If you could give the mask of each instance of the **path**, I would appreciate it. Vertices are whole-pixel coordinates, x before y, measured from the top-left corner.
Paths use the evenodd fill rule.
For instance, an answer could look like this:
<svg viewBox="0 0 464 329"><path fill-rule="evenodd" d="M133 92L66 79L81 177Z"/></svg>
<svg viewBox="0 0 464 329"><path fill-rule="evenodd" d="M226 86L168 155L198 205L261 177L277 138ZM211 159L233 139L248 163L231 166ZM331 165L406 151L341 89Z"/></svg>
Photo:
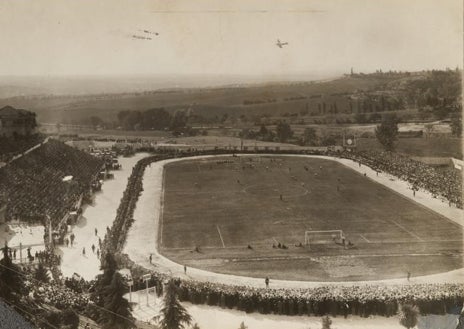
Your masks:
<svg viewBox="0 0 464 329"><path fill-rule="evenodd" d="M157 250L161 200L162 196L163 174L163 165L176 161L182 161L214 157L215 156L198 156L186 158L166 160L152 163L145 171L143 182L144 190L139 199L134 214L135 221L129 232L124 251L135 262L149 269L172 274L174 276L208 282L213 282L244 286L264 287L264 279L216 273L194 268L189 268L186 275L184 274L183 265L176 263L160 254ZM317 157L336 161L362 174L366 173L367 177L388 187L408 198L413 200L435 211L460 225L464 226L463 211L434 198L428 193L424 191L418 191L414 199L407 183L396 179L392 180L390 175L382 174L376 175L375 171L368 167L364 166L359 167L358 163L351 160L322 156L288 155L286 156ZM311 288L323 285L348 285L381 284L387 285L425 283L462 283L464 276L464 268L448 272L431 275L414 277L408 282L406 278L374 281L336 282L319 282L301 281L271 280L271 288ZM149 263L148 257L151 252L153 256L153 265ZM265 154L250 156L266 156Z"/></svg>
<svg viewBox="0 0 464 329"><path fill-rule="evenodd" d="M122 166L122 170L112 171L114 179L107 180L103 183L101 191L96 193L94 203L85 207L82 216L77 224L71 228L75 236L74 247L59 246L56 250L56 254L61 254L62 258L61 269L64 277L71 277L75 272L87 280L93 280L100 272L100 261L97 257L96 251L99 247L98 237L103 240L107 227L111 227L116 216L116 212L119 206L124 191L127 185L127 180L130 175L135 164L141 159L148 155L145 153L140 153L128 158L121 157L117 159ZM91 248L92 243L96 248L94 253ZM87 254L84 257L82 253L84 247ZM97 229L97 235L95 235L95 229Z"/></svg>

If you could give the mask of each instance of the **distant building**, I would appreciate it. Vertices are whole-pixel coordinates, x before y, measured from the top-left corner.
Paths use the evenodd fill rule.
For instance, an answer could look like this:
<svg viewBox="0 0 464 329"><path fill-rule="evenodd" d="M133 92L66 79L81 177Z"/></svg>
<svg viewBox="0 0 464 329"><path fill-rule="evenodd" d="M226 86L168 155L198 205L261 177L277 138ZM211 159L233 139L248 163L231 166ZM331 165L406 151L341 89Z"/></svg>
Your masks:
<svg viewBox="0 0 464 329"><path fill-rule="evenodd" d="M32 112L21 109L16 109L10 106L6 106L0 109L0 137L9 137L19 135L29 135L35 133L35 129L37 125L36 120L36 114Z"/></svg>

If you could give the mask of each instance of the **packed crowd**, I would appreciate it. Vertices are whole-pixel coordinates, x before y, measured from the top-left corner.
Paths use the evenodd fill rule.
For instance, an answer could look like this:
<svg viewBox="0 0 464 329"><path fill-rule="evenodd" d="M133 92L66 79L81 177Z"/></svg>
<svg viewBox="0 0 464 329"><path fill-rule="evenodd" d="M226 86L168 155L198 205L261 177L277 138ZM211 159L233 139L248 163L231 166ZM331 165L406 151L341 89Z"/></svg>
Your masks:
<svg viewBox="0 0 464 329"><path fill-rule="evenodd" d="M370 167L378 171L390 174L410 183L412 189L423 189L429 191L433 196L442 198L462 209L463 205L462 194L462 179L460 171L453 169L438 169L418 161L413 160L405 156L390 152L369 151L359 152L360 153L345 152L342 156L353 160Z"/></svg>
<svg viewBox="0 0 464 329"><path fill-rule="evenodd" d="M37 284L37 280L29 283L30 295L36 302L50 304L54 306L59 309L63 309L72 308L78 310L84 310L88 305L90 300L87 294L81 294L74 291L68 288L59 285L53 284L44 284L46 283Z"/></svg>
<svg viewBox="0 0 464 329"><path fill-rule="evenodd" d="M50 140L48 142L24 156L14 161L14 165L10 164L0 168L0 195L3 199L1 203L6 203L6 217L11 220L16 219L24 221L37 221L45 219L47 214L54 221L61 220L77 202L81 195L90 191L91 184L95 179L102 167L102 161L55 140ZM73 176L70 181L62 181L65 176Z"/></svg>
<svg viewBox="0 0 464 329"><path fill-rule="evenodd" d="M39 134L35 134L28 136L6 137L0 137L0 162L7 162L15 156L20 154L41 143L44 141L44 136Z"/></svg>
<svg viewBox="0 0 464 329"><path fill-rule="evenodd" d="M132 217L135 209L136 203L142 191L142 179L145 167L151 162L157 160L157 155L140 160L133 168L132 173L128 179L128 183L116 213L116 217L111 228L107 230L103 243L103 247L102 252L113 252L121 250L125 242L128 230L132 224L133 220Z"/></svg>
<svg viewBox="0 0 464 329"><path fill-rule="evenodd" d="M256 288L240 286L235 286L189 280L178 279L181 300L199 304L206 304L229 308L234 308L248 312L254 312L293 315L301 314L316 315L330 314L334 316L353 314L366 317L370 315L391 316L397 313L400 303L411 302L415 303L423 314L441 314L449 312L462 306L464 299L464 285L454 284L421 284L398 286L382 286L376 285L354 286L327 286L311 289L288 289ZM226 154L225 150L203 151L190 150L182 152L147 157L138 162L133 170L112 227L105 238L104 247L105 252L121 253L128 231L133 221L133 214L137 200L142 190L142 180L145 167L152 162L176 157L211 154ZM126 259L124 266L131 268L134 279L133 291L145 288L145 283L141 279L141 275L148 273L145 269ZM162 294L163 286L170 277L165 274L151 271L151 278L148 283L158 294Z"/></svg>
<svg viewBox="0 0 464 329"><path fill-rule="evenodd" d="M453 313L462 308L464 300L464 285L454 284L421 284L390 286L376 285L354 286L323 286L311 289L287 289L257 288L242 286L236 286L189 280L177 279L180 299L195 304L205 304L244 311L249 313L256 312L267 314L320 316L328 314L335 316L357 315L363 317L374 315L384 316L388 317L397 314L399 307L402 303L415 303L422 314L440 314ZM159 296L162 292L163 285L170 278L166 275L159 273L151 273L148 287L153 287ZM133 291L145 289L145 283L138 278L134 283Z"/></svg>

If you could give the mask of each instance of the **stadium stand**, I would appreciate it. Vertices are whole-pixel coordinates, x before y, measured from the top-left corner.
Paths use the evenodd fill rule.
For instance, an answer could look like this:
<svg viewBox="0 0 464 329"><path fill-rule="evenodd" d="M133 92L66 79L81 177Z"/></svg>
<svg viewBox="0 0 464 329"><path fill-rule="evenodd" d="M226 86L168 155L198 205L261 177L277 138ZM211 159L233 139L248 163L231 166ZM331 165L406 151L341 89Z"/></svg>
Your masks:
<svg viewBox="0 0 464 329"><path fill-rule="evenodd" d="M79 151L58 141L51 139L49 141L0 169L0 195L3 195L7 206L5 216L7 220L36 221L43 220L48 214L54 223L60 220L75 206L79 199L85 192L90 191L91 183L95 180L103 165L102 161L84 152ZM70 181L62 181L65 176L73 176Z"/></svg>
<svg viewBox="0 0 464 329"><path fill-rule="evenodd" d="M431 166L409 158L396 153L389 152L369 151L355 153L345 152L342 156L353 160L368 166L378 171L382 171L397 177L408 182L417 189L421 188L428 191L436 197L440 197L462 209L463 205L462 196L462 184L461 171L454 169L437 169Z"/></svg>
<svg viewBox="0 0 464 329"><path fill-rule="evenodd" d="M45 141L45 136L38 134L34 135L27 136L5 137L0 137L0 162L7 162L16 156L21 154Z"/></svg>

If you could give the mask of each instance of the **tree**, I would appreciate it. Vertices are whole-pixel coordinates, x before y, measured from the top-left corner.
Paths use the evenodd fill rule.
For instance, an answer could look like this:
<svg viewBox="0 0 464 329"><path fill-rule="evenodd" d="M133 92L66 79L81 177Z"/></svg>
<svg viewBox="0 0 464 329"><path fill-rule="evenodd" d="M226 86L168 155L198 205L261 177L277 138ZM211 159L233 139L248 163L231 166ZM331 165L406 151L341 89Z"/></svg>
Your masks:
<svg viewBox="0 0 464 329"><path fill-rule="evenodd" d="M433 124L429 124L431 123L427 124L424 124L424 127L426 134L425 133L426 138L429 137L430 133L431 134L433 130Z"/></svg>
<svg viewBox="0 0 464 329"><path fill-rule="evenodd" d="M371 122L377 122L377 121L381 120L381 115L377 113L373 113L369 116L368 121Z"/></svg>
<svg viewBox="0 0 464 329"><path fill-rule="evenodd" d="M279 141L283 143L287 141L288 139L292 137L293 133L289 124L285 122L279 122L276 128L276 133Z"/></svg>
<svg viewBox="0 0 464 329"><path fill-rule="evenodd" d="M9 255L10 248L8 246L6 242L5 243L4 248L0 248L3 254L3 257L0 261L0 296L8 300L15 300L19 298L18 294L22 291L24 286L22 276L19 267L14 265Z"/></svg>
<svg viewBox="0 0 464 329"><path fill-rule="evenodd" d="M93 296L98 306L103 307L104 299L104 291L106 287L110 284L117 269L117 265L113 255L111 252L106 252L103 257L100 269L104 272L97 276Z"/></svg>
<svg viewBox="0 0 464 329"><path fill-rule="evenodd" d="M367 123L367 118L365 114L363 113L357 113L354 118L356 122L361 124L366 123Z"/></svg>
<svg viewBox="0 0 464 329"><path fill-rule="evenodd" d="M174 115L171 121L170 128L173 131L178 131L182 130L185 126L187 122L187 117L184 111L177 111Z"/></svg>
<svg viewBox="0 0 464 329"><path fill-rule="evenodd" d="M76 312L71 309L66 309L61 312L61 324L64 325L62 328L65 326L70 329L78 329L79 325L80 322L79 317L76 313Z"/></svg>
<svg viewBox="0 0 464 329"><path fill-rule="evenodd" d="M164 304L161 310L161 314L156 318L161 321L159 321L160 329L182 329L191 323L192 319L186 310L178 300L178 288L172 278L168 283L164 300Z"/></svg>
<svg viewBox="0 0 464 329"><path fill-rule="evenodd" d="M321 145L326 146L331 146L336 145L336 138L332 135L327 135L323 137L321 141Z"/></svg>
<svg viewBox="0 0 464 329"><path fill-rule="evenodd" d="M419 312L418 308L416 306L408 304L405 304L401 306L400 311L400 324L407 328L408 329L412 328L416 326Z"/></svg>
<svg viewBox="0 0 464 329"><path fill-rule="evenodd" d="M247 128L243 128L241 132L239 132L239 137L241 138L248 139L252 139L256 137L256 133L254 131Z"/></svg>
<svg viewBox="0 0 464 329"><path fill-rule="evenodd" d="M162 108L152 108L154 109L149 109L143 112L142 113L142 127L145 129L151 129L162 130L169 127L172 119L171 115L166 111Z"/></svg>
<svg viewBox="0 0 464 329"><path fill-rule="evenodd" d="M450 125L451 127L452 134L457 137L461 137L462 133L462 121L461 117L457 116L453 116L455 117L452 117Z"/></svg>
<svg viewBox="0 0 464 329"><path fill-rule="evenodd" d="M228 117L229 117L227 113L225 113L222 117L220 121L221 123L225 123L227 121Z"/></svg>
<svg viewBox="0 0 464 329"><path fill-rule="evenodd" d="M315 129L311 127L307 127L304 131L304 144L307 145L315 145L317 140L317 136L316 131Z"/></svg>
<svg viewBox="0 0 464 329"><path fill-rule="evenodd" d="M464 329L464 309L462 309L458 319L458 323L456 329Z"/></svg>
<svg viewBox="0 0 464 329"><path fill-rule="evenodd" d="M140 111L120 111L117 116L120 124L123 128L129 130L133 130L137 128L141 124L142 120L142 115Z"/></svg>
<svg viewBox="0 0 464 329"><path fill-rule="evenodd" d="M100 117L96 116L91 116L88 121L89 122L91 126L95 127L99 126L103 126L104 124L104 122Z"/></svg>
<svg viewBox="0 0 464 329"><path fill-rule="evenodd" d="M79 326L79 316L71 309L66 309L62 311L48 311L43 314L43 316L47 322L42 324L44 329L62 328L65 329L77 329Z"/></svg>
<svg viewBox="0 0 464 329"><path fill-rule="evenodd" d="M34 278L37 280L42 282L47 283L50 281L49 275L47 269L42 265L44 264L40 263L39 264L36 270L35 269Z"/></svg>
<svg viewBox="0 0 464 329"><path fill-rule="evenodd" d="M324 316L322 319L322 329L329 329L331 328L332 320L328 317L330 316Z"/></svg>
<svg viewBox="0 0 464 329"><path fill-rule="evenodd" d="M114 272L110 285L106 286L103 292L103 299L104 303L103 306L107 311L102 310L99 323L100 322L104 329L122 329L133 328L135 327L131 311L131 307L128 300L124 298L124 294L128 291L128 287L123 277L119 272Z"/></svg>
<svg viewBox="0 0 464 329"><path fill-rule="evenodd" d="M376 127L375 133L379 143L383 146L385 150L390 151L394 151L394 144L397 138L398 132L398 121L395 115L386 115L382 120L381 124Z"/></svg>
<svg viewBox="0 0 464 329"><path fill-rule="evenodd" d="M268 133L268 131L265 125L262 125L260 126L259 135L262 137L266 136Z"/></svg>
<svg viewBox="0 0 464 329"><path fill-rule="evenodd" d="M243 321L242 321L238 329L247 329L248 328Z"/></svg>

